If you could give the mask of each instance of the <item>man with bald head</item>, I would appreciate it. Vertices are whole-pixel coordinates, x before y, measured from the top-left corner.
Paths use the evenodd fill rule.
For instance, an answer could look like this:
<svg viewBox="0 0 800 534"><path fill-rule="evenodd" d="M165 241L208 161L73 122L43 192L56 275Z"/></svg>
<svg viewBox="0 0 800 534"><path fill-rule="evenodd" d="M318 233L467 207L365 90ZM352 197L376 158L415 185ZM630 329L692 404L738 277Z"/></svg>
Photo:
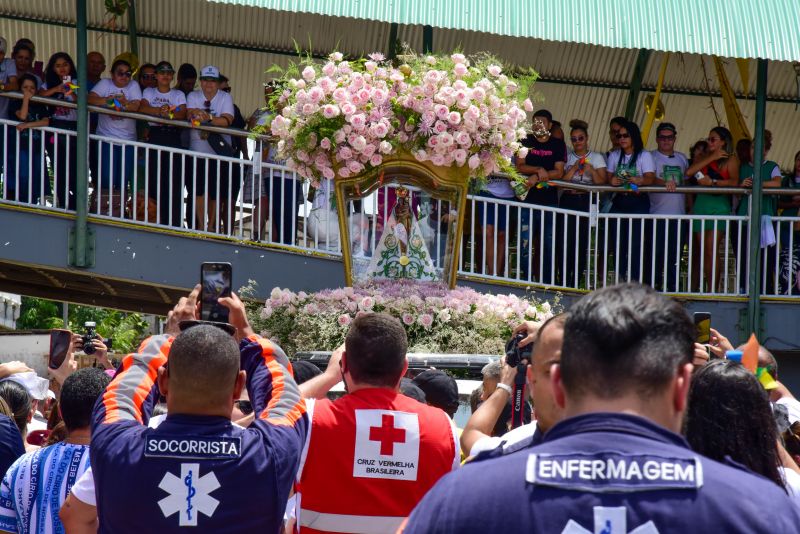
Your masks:
<svg viewBox="0 0 800 534"><path fill-rule="evenodd" d="M235 294L219 301L230 310L230 324L197 322L196 311L200 285L169 314L167 335L153 336L141 344L137 353L126 356L116 376L96 405L92 428L91 464L95 481L100 532L177 532L186 527L199 527L202 532L279 532L308 426L305 404L294 381L287 357L278 346L254 334L247 321L243 305ZM246 386L257 417L246 430L230 422L232 407ZM168 417L155 429L146 426L154 404L162 394L167 397Z"/></svg>
<svg viewBox="0 0 800 534"><path fill-rule="evenodd" d="M87 74L88 90L90 91L101 78L102 74L106 68L106 62L104 57L100 52L92 51L87 54Z"/></svg>

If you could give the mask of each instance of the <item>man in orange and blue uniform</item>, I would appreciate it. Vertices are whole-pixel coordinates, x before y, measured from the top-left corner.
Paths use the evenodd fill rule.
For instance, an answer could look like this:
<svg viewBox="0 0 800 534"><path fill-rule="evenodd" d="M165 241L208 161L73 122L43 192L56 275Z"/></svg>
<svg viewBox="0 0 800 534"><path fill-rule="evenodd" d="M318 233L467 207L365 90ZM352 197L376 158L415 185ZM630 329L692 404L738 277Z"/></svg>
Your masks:
<svg viewBox="0 0 800 534"><path fill-rule="evenodd" d="M206 532L279 532L308 427L305 404L294 381L287 357L278 346L254 334L248 324L241 301L234 295L219 301L230 309L230 323L237 328L238 348L231 334L218 326L201 324L187 328L175 338L169 335L153 336L142 343L136 354L128 355L97 405L92 426L91 459L96 485L99 532L178 532L187 527L199 527ZM230 422L231 409L246 385L257 418L246 430ZM194 319L199 286L171 312L168 331L176 332L179 320ZM161 394L167 396L168 418L156 429L146 427L154 400Z"/></svg>

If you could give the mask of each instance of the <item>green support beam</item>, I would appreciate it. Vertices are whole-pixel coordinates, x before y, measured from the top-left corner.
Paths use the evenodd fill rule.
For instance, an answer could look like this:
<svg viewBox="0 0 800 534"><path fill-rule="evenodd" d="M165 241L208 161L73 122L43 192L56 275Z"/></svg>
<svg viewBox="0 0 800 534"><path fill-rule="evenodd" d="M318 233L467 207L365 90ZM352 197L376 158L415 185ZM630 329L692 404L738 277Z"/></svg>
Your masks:
<svg viewBox="0 0 800 534"><path fill-rule="evenodd" d="M423 53L432 53L433 49L432 43L433 37L433 30L432 26L426 25L423 28Z"/></svg>
<svg viewBox="0 0 800 534"><path fill-rule="evenodd" d="M765 122L768 60L759 59L757 69L756 105L753 157L753 179L749 227L748 316L746 338L751 333L755 333L760 339L761 335L760 297L761 285L761 242L762 186L764 177L762 172Z"/></svg>
<svg viewBox="0 0 800 534"><path fill-rule="evenodd" d="M637 58L629 89L628 97L624 117L629 120L633 120L635 113L639 95L641 90L642 83L650 56L652 55L652 50L646 49L640 49Z"/></svg>
<svg viewBox="0 0 800 534"><path fill-rule="evenodd" d="M131 0L128 9L128 30L130 47L130 51L139 59L139 51L136 18L136 0Z"/></svg>
<svg viewBox="0 0 800 534"><path fill-rule="evenodd" d="M87 85L87 72L85 59L88 51L87 40L87 15L86 0L76 0L77 26L77 69L78 85L81 89L77 91L77 123L76 148L75 152L78 156L76 167L77 178L76 183L76 219L74 228L70 231L69 240L69 265L75 267L90 267L93 263L93 255L89 251L94 246L90 243L88 223L88 91L84 90Z"/></svg>

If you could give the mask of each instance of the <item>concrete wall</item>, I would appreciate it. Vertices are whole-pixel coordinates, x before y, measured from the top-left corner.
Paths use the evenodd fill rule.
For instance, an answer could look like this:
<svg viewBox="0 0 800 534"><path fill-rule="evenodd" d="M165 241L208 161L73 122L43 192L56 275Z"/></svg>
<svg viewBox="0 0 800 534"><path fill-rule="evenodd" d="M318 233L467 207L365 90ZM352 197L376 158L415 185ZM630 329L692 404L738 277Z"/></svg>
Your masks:
<svg viewBox="0 0 800 534"><path fill-rule="evenodd" d="M0 363L5 363L11 361L21 361L27 364L31 368L35 370L40 377L48 377L47 368L49 349L49 333L2 333L0 336Z"/></svg>

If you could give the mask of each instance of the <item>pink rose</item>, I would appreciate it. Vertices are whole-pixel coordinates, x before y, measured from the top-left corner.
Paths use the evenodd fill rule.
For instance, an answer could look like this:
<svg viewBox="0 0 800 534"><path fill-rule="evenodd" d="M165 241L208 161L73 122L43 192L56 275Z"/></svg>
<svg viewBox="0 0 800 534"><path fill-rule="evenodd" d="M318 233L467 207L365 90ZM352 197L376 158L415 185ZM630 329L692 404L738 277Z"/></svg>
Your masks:
<svg viewBox="0 0 800 534"><path fill-rule="evenodd" d="M347 92L344 88L338 87L333 91L332 95L334 100L338 102L341 102L346 100L348 95L347 96Z"/></svg>
<svg viewBox="0 0 800 534"><path fill-rule="evenodd" d="M434 130L438 133L442 133L447 131L448 127L446 123L441 121L437 121L434 126Z"/></svg>
<svg viewBox="0 0 800 534"><path fill-rule="evenodd" d="M481 162L479 157L477 156L479 155L474 155L469 158L468 163L469 168L474 170L475 169L479 166Z"/></svg>
<svg viewBox="0 0 800 534"><path fill-rule="evenodd" d="M350 315L346 314L343 314L338 317L338 324L342 326L347 326L351 323L351 319Z"/></svg>
<svg viewBox="0 0 800 534"><path fill-rule="evenodd" d="M342 61L343 57L343 54L339 52L334 52L329 55L329 59L332 61L337 62Z"/></svg>
<svg viewBox="0 0 800 534"><path fill-rule="evenodd" d="M333 179L335 178L335 174L333 170L329 167L324 167L322 170L322 174L324 178L329 179Z"/></svg>
<svg viewBox="0 0 800 534"><path fill-rule="evenodd" d="M338 154L339 159L342 160L348 160L352 159L353 155L351 149L345 146L340 148Z"/></svg>
<svg viewBox="0 0 800 534"><path fill-rule="evenodd" d="M493 65L488 65L487 70L491 75L496 77L500 75L502 71L501 67L493 64Z"/></svg>
<svg viewBox="0 0 800 534"><path fill-rule="evenodd" d="M357 130L364 128L366 121L366 117L362 114L358 114L354 115L350 118L350 122L353 127Z"/></svg>
<svg viewBox="0 0 800 534"><path fill-rule="evenodd" d="M460 77L466 75L468 71L467 67L463 64L456 64L453 69L454 75Z"/></svg>
<svg viewBox="0 0 800 534"><path fill-rule="evenodd" d="M408 326L413 325L415 321L414 316L409 313L405 313L403 314L402 315L402 320L404 324Z"/></svg>
<svg viewBox="0 0 800 534"><path fill-rule="evenodd" d="M331 147L331 143L330 141L327 137L322 139L320 143L320 147L325 150L329 150Z"/></svg>
<svg viewBox="0 0 800 534"><path fill-rule="evenodd" d="M483 88L479 87L475 87L472 91L472 98L476 101L480 102L484 100L486 96L485 90Z"/></svg>
<svg viewBox="0 0 800 534"><path fill-rule="evenodd" d="M351 144L355 150L360 152L363 151L367 144L366 140L364 136L358 135L352 140Z"/></svg>
<svg viewBox="0 0 800 534"><path fill-rule="evenodd" d="M384 154L386 154L390 153L392 149L392 144L387 141L381 141L379 147L379 151Z"/></svg>
<svg viewBox="0 0 800 534"><path fill-rule="evenodd" d="M335 69L335 64L332 62L328 62L323 66L322 71L326 76L333 76L335 73L336 67Z"/></svg>
<svg viewBox="0 0 800 534"><path fill-rule="evenodd" d="M346 138L346 133L342 130L337 130L334 134L334 141L338 144L340 144L344 142Z"/></svg>
<svg viewBox="0 0 800 534"><path fill-rule="evenodd" d="M452 61L458 65L458 64L463 65L466 63L466 58L463 54L459 53L455 53L450 56L450 57Z"/></svg>
<svg viewBox="0 0 800 534"><path fill-rule="evenodd" d="M328 119L334 118L340 114L340 111L337 105L328 104L322 107L323 116Z"/></svg>
<svg viewBox="0 0 800 534"><path fill-rule="evenodd" d="M360 163L356 161L352 160L347 163L347 166L352 173L358 173L362 171L364 167L361 163Z"/></svg>
<svg viewBox="0 0 800 534"><path fill-rule="evenodd" d="M454 111L449 113L448 118L449 122L454 125L460 124L461 120L461 116L459 112Z"/></svg>
<svg viewBox="0 0 800 534"><path fill-rule="evenodd" d="M448 116L449 112L449 110L446 105L438 104L434 106L434 111L436 115L439 119L444 119Z"/></svg>
<svg viewBox="0 0 800 534"><path fill-rule="evenodd" d="M382 156L379 154L376 154L372 155L369 161L372 166L379 166L382 162Z"/></svg>
<svg viewBox="0 0 800 534"><path fill-rule="evenodd" d="M467 158L467 154L466 150L462 149L457 149L452 154L454 159L458 166L463 166Z"/></svg>
<svg viewBox="0 0 800 534"><path fill-rule="evenodd" d="M315 79L316 75L316 73L315 69L311 66L306 66L302 72L302 74L303 78L307 81L311 81Z"/></svg>
<svg viewBox="0 0 800 534"><path fill-rule="evenodd" d="M373 61L366 61L364 65L365 69L369 72L373 72L375 71L377 67L377 63Z"/></svg>
<svg viewBox="0 0 800 534"><path fill-rule="evenodd" d="M531 112L533 111L533 105L530 99L526 98L523 102L523 106L526 112Z"/></svg>
<svg viewBox="0 0 800 534"><path fill-rule="evenodd" d="M352 103L348 102L341 105L341 111L346 115L350 115L354 114L357 110L355 106Z"/></svg>
<svg viewBox="0 0 800 534"><path fill-rule="evenodd" d="M472 141L470 135L464 131L456 133L455 138L456 142L463 147L468 148L471 144Z"/></svg>
<svg viewBox="0 0 800 534"><path fill-rule="evenodd" d="M429 314L424 314L419 317L418 321L425 329L429 329L432 326L433 322L433 317Z"/></svg>

